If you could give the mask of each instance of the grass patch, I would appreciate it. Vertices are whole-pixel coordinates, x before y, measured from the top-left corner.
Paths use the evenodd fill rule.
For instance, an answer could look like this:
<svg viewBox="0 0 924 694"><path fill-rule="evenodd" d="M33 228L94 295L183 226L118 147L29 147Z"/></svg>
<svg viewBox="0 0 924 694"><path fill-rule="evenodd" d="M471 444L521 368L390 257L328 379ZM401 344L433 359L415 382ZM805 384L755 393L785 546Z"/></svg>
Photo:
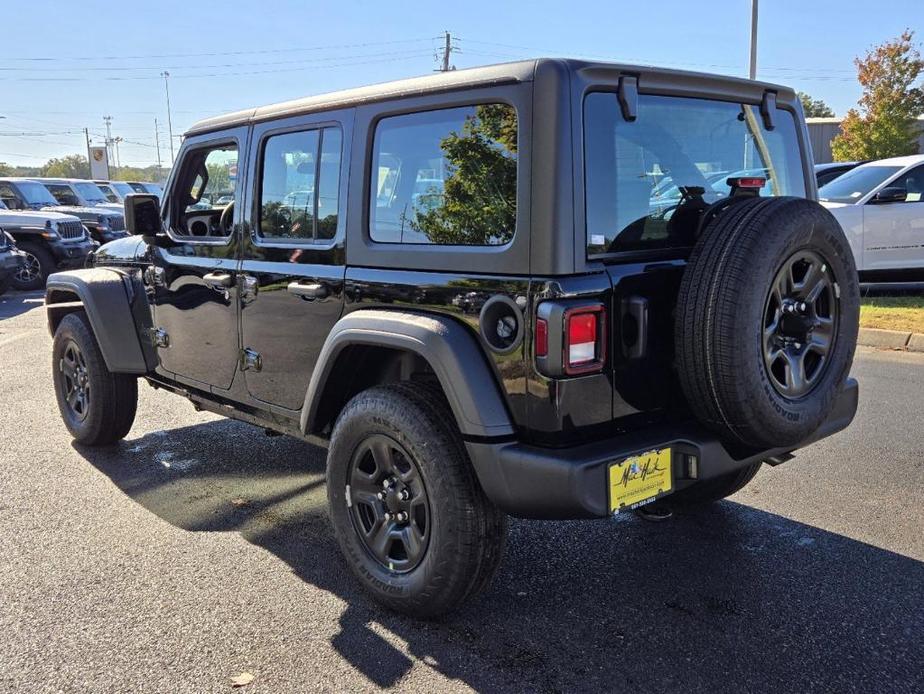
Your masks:
<svg viewBox="0 0 924 694"><path fill-rule="evenodd" d="M860 327L886 329L924 333L924 296L875 296L862 298L860 312Z"/></svg>

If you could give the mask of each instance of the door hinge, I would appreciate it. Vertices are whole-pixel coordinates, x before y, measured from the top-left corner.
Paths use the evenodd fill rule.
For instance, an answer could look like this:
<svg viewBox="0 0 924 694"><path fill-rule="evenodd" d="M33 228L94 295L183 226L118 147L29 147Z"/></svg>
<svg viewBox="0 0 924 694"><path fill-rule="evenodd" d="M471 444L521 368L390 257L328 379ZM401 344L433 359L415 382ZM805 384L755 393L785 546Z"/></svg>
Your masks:
<svg viewBox="0 0 924 694"><path fill-rule="evenodd" d="M257 278L249 275L240 275L239 290L240 300L242 304L249 304L257 298L259 284Z"/></svg>
<svg viewBox="0 0 924 694"><path fill-rule="evenodd" d="M154 287L160 287L165 286L165 282L164 278L165 272L162 267L154 266L149 266L143 273L145 286Z"/></svg>
<svg viewBox="0 0 924 694"><path fill-rule="evenodd" d="M255 372L258 372L262 370L262 359L260 354L254 350L246 347L241 354L241 370L246 371L251 370Z"/></svg>
<svg viewBox="0 0 924 694"><path fill-rule="evenodd" d="M150 328L150 338L151 342L155 347L162 348L169 348L169 334L162 328Z"/></svg>

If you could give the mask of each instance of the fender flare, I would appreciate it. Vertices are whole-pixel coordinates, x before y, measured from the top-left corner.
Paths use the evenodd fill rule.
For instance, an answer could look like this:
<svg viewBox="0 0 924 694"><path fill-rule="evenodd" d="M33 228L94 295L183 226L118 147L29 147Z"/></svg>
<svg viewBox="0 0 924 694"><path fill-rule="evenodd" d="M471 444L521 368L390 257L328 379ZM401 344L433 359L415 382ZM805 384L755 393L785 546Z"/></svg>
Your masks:
<svg viewBox="0 0 924 694"><path fill-rule="evenodd" d="M328 379L342 350L351 345L368 345L410 351L426 360L437 376L463 436L474 437L497 437L514 435L515 430L495 377L484 356L483 349L469 330L450 317L390 310L360 309L340 319L329 334L323 346L309 384L301 414L301 430L309 434L313 429Z"/></svg>
<svg viewBox="0 0 924 694"><path fill-rule="evenodd" d="M92 268L53 273L48 277L45 299L49 330L53 338L57 323L62 315L82 308L86 313L108 369L114 373L144 374L150 371L153 366L151 355L146 353L139 338L139 326L133 306L139 299L139 292L134 285L135 280L113 269L103 268ZM146 295L141 291L140 300L146 302ZM79 305L73 301L74 295L79 299Z"/></svg>

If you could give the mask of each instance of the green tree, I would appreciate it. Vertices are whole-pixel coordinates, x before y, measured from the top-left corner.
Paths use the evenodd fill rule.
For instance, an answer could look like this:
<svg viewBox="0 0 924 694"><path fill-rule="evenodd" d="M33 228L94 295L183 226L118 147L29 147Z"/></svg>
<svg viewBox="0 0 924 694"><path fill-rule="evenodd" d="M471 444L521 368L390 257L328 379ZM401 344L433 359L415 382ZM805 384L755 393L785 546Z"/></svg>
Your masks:
<svg viewBox="0 0 924 694"><path fill-rule="evenodd" d="M209 179L207 189L211 191L230 191L232 188L230 181L230 176L228 166L223 163L208 163L206 166L208 171Z"/></svg>
<svg viewBox="0 0 924 694"><path fill-rule="evenodd" d="M858 103L860 109L850 109L841 126L841 133L830 142L835 161L876 159L917 153L921 130L917 118L924 110L924 90L915 84L924 69L924 61L913 42L913 31L907 30L899 37L876 47L863 58L855 60L859 81L863 88L863 94Z"/></svg>
<svg viewBox="0 0 924 694"><path fill-rule="evenodd" d="M89 164L86 157L78 154L57 158L50 159L41 169L41 175L45 177L76 178L89 178L90 172Z"/></svg>
<svg viewBox="0 0 924 694"><path fill-rule="evenodd" d="M6 177L15 175L14 172L14 167L5 163L6 162L0 162L0 176Z"/></svg>
<svg viewBox="0 0 924 694"><path fill-rule="evenodd" d="M801 102L804 114L806 118L812 117L825 118L830 118L835 116L833 109L821 99L814 99L807 93L800 91L797 94Z"/></svg>
<svg viewBox="0 0 924 694"><path fill-rule="evenodd" d="M506 243L513 236L516 218L517 115L511 107L499 104L477 106L474 114L466 118L461 133L453 132L441 141L441 148L447 162L448 176L444 179L443 190L430 190L420 196L410 223L411 227L425 234L433 243L477 245Z"/></svg>

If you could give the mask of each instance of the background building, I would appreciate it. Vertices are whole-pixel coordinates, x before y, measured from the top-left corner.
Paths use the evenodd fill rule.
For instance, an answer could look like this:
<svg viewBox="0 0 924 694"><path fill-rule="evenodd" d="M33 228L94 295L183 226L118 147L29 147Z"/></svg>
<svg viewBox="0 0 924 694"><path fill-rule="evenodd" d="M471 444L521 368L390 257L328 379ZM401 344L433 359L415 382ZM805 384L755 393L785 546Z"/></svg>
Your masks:
<svg viewBox="0 0 924 694"><path fill-rule="evenodd" d="M833 161L830 144L831 140L840 132L842 118L834 117L830 118L807 118L809 137L816 163L827 163ZM924 115L918 118L921 125L921 134L918 141L919 153L924 152Z"/></svg>

